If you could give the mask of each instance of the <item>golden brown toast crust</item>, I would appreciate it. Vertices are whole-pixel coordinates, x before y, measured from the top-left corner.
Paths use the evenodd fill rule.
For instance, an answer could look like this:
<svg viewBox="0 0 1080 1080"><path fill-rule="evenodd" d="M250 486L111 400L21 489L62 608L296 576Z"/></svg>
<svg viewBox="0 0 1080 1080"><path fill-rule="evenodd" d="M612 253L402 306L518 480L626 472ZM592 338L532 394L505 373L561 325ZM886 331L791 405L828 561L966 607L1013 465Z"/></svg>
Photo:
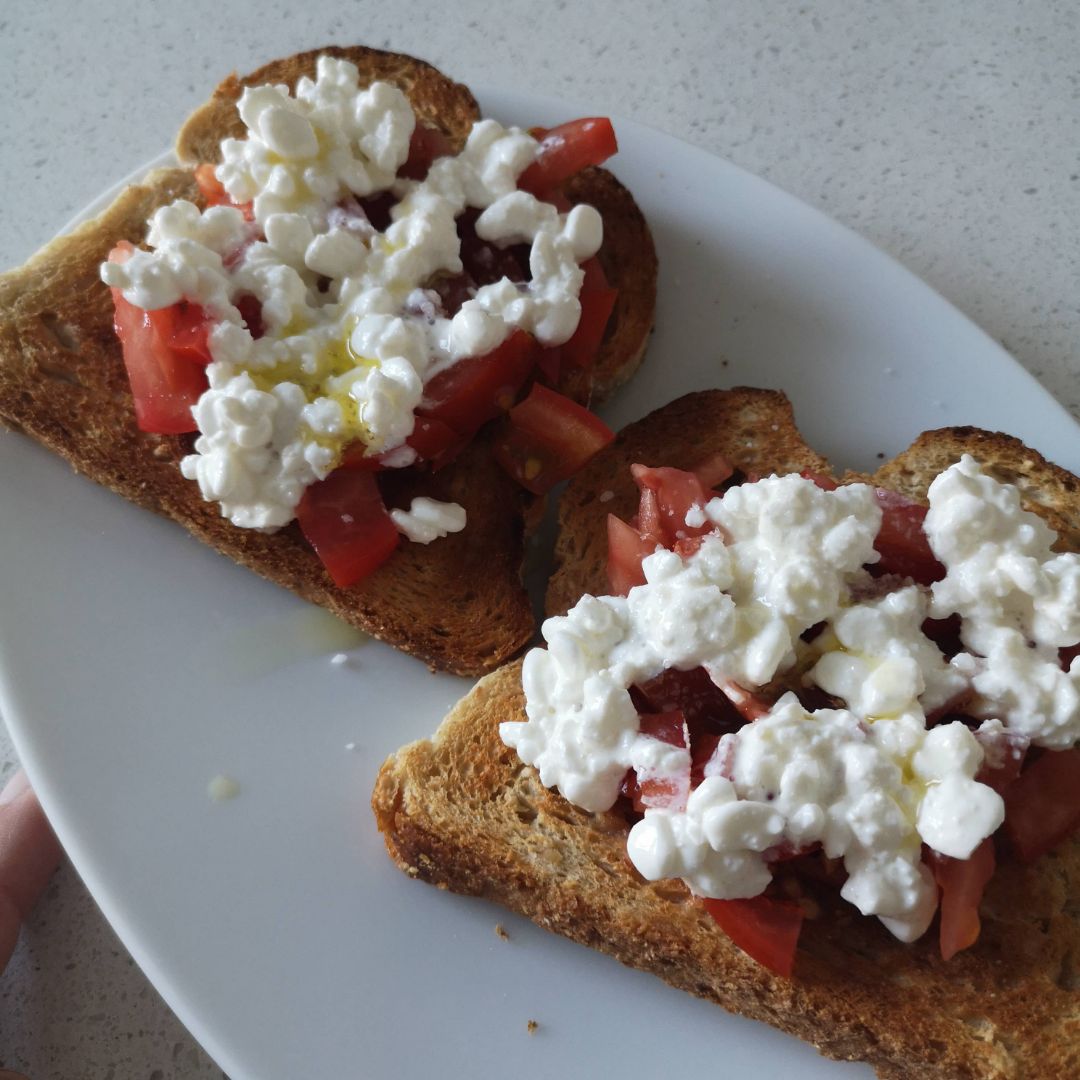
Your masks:
<svg viewBox="0 0 1080 1080"><path fill-rule="evenodd" d="M294 525L270 536L232 526L178 471L177 463L190 448L191 438L151 435L138 431L119 346L113 331L111 298L98 276L98 266L118 239L141 243L152 210L179 197L199 200L191 173L185 169L159 170L122 194L102 216L44 248L25 266L0 277L0 419L44 443L89 477L149 509L168 516L227 556L435 667L465 675L489 671L529 641L535 621L519 577L523 553L523 515L533 501L494 463L483 435L452 465L433 476L414 473L388 478L391 505L406 505L415 493L458 502L466 508L469 524L465 531L428 545L403 542L393 557L360 586L336 588ZM641 304L632 321L615 326L599 358L606 391L639 364L652 319L656 265L648 230L627 191L605 170L595 170L575 188L575 199L595 194L605 221L606 243L620 251L616 283ZM393 78L409 96L421 117L461 142L478 114L470 92L422 62L373 49L324 49L359 64L363 78ZM292 85L301 74L314 74L316 52L271 63L241 80L231 75L181 131L177 152L188 161L215 155L222 136L233 131L240 86L274 79ZM637 262L624 256L631 247L640 254Z"/></svg>
<svg viewBox="0 0 1080 1080"><path fill-rule="evenodd" d="M625 858L626 822L616 813L588 814L541 786L535 773L498 739L498 722L524 719L519 662L484 678L445 720L432 740L407 745L383 765L371 801L390 854L406 873L449 889L495 900L547 927L739 1013L765 1021L808 1041L829 1057L869 1061L883 1078L1035 1079L1080 1076L1080 840L1072 839L1031 867L1003 859L982 903L983 931L975 948L942 962L934 931L911 947L898 942L878 923L842 903L805 922L794 978L776 977L733 946L680 882L645 882ZM877 474L880 481L903 474L909 495L922 494L946 455L971 452L996 470L1022 472L1047 501L1070 489L1068 476L1017 444L963 428L936 436L926 435ZM655 428L680 433L689 420L704 434L720 408L741 399L750 411L768 404L760 392L736 391L730 400L714 392L681 399L631 428L592 467L596 477L608 477L605 466L659 453L651 463L674 463L654 441ZM573 575L583 584L598 576L593 547L585 546L582 561L564 562L563 596L570 595ZM783 427L775 457L801 467L804 456L795 430ZM765 466L768 434L746 450ZM791 413L781 395L771 395L776 416ZM570 488L572 516L582 499ZM632 493L620 512L633 511ZM688 446L682 464L695 463Z"/></svg>

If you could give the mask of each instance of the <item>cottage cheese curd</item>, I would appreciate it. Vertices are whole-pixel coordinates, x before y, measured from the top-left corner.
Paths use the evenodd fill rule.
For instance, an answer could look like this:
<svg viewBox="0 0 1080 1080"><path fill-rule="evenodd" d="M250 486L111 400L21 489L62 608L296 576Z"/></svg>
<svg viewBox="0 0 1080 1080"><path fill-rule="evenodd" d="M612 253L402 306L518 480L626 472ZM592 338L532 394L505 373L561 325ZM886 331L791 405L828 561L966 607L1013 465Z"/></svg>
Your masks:
<svg viewBox="0 0 1080 1080"><path fill-rule="evenodd" d="M300 78L293 96L284 85L246 88L238 104L247 137L224 140L216 175L235 203L252 203L253 223L234 207L198 208L183 199L154 213L146 239L151 251L137 251L124 263L104 263L101 278L139 308L155 310L185 299L201 305L216 323L209 335L209 388L194 410L200 434L181 471L238 526L273 530L291 520L305 487L331 472L345 446L361 440L371 455L403 450L390 464L407 466L415 457L405 446L426 381L455 361L494 350L515 328L529 331L544 345L558 345L571 338L580 317L581 262L595 254L602 241L602 221L593 207L576 206L566 215L517 188L517 179L535 158L538 143L526 133L485 119L474 126L460 155L436 159L423 182L396 178L397 169L406 161L416 120L405 94L385 82L360 89L355 65L326 56L319 58L315 79ZM480 210L476 234L497 245L530 244L530 282L501 280L480 289L449 319L422 289L434 275L462 272L456 218L469 207ZM398 200L385 233L374 229L358 199L388 191ZM264 333L254 338L237 305L246 296L260 303Z"/></svg>
<svg viewBox="0 0 1080 1080"><path fill-rule="evenodd" d="M922 846L964 860L1004 821L1004 802L994 790L975 779L996 736L1029 737L1058 749L1080 739L1079 660L1065 673L1057 663L1057 649L1080 640L1078 557L1052 553L1053 533L1020 507L1016 490L998 484L967 457L933 482L925 532L948 574L930 590L912 584L873 589L863 567L877 559L872 547L882 516L870 490L855 484L828 493L798 476L774 477L735 488L690 513L719 527L689 558L662 549L642 561L646 582L622 597L586 597L565 616L548 620L542 629L550 647L528 653L522 670L528 722L501 724L500 735L550 785L584 808L598 812L614 805L627 769L644 762L650 777L686 775L686 751L643 734L628 688L668 669L706 668L716 683L754 689L786 670L842 700L846 708L808 710L789 692L763 716L722 739L697 788L665 807L649 807L628 834L628 855L645 878L682 877L698 895L721 898L754 897L770 882L769 851L780 844L798 850L820 843L827 857L843 858L848 877L841 894L865 914L874 915L906 942L923 934L937 906L937 889L922 859ZM959 612L966 652L948 662L921 628L928 615L943 618ZM972 698L976 715L991 716L975 734L961 721L928 726L927 715ZM825 626L809 646L798 635L819 622Z"/></svg>

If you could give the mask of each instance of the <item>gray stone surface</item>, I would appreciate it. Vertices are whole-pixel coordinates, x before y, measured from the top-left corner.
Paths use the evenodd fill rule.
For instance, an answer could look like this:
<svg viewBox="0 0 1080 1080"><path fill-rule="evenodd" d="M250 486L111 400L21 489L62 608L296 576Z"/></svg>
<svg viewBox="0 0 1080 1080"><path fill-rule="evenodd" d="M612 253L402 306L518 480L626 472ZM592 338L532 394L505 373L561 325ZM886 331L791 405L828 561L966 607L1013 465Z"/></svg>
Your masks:
<svg viewBox="0 0 1080 1080"><path fill-rule="evenodd" d="M259 2L160 4L74 2L6 5L0 11L0 58L8 88L0 103L4 148L0 156L0 267L20 263L102 190L166 148L181 121L229 69L247 70L272 57L328 42L363 42L424 56L464 82L528 87L576 102L588 113L630 116L685 138L768 178L865 235L920 275L1005 346L1080 418L1080 300L1080 115L1075 57L1080 51L1080 17L1065 0L1029 5L993 0L977 5L903 2L713 3L485 3ZM132 962L69 867L54 880L0 983L0 1065L41 1078L216 1077L220 1072L183 1029ZM0 773L14 769L14 749L0 731Z"/></svg>

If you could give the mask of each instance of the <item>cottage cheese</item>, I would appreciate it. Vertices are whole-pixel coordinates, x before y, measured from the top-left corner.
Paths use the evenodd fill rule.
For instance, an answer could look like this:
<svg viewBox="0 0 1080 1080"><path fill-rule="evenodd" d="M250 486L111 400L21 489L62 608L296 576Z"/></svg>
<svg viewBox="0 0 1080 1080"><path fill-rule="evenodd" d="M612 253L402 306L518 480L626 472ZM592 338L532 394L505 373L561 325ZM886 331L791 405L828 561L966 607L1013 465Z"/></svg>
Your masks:
<svg viewBox="0 0 1080 1080"><path fill-rule="evenodd" d="M1039 517L1022 509L1018 490L983 474L975 460L968 455L934 480L928 492L930 507L924 526L932 549L948 570L945 579L933 585L931 613L937 617L956 611L962 617L961 639L969 651L953 662L968 674L977 695L970 709L975 716L1000 718L1010 730L1027 736L1035 744L1060 751L1080 740L1080 658L1074 659L1068 671L1061 669L1057 649L1080 643L1080 554L1052 552L1055 535Z"/></svg>
<svg viewBox="0 0 1080 1080"><path fill-rule="evenodd" d="M871 491L856 484L827 493L798 476L774 477L735 488L692 512L695 526L710 520L718 529L687 559L662 549L642 561L646 582L624 597L586 597L565 616L544 623L548 649L529 652L524 665L527 722L501 724L501 738L569 799L594 812L612 807L626 771L652 746L651 777L685 775L685 751L642 734L628 688L667 670L705 666L716 683L753 689L788 669L843 701L847 708L807 711L792 693L781 698L765 715L723 739L696 790L664 807L650 807L629 832L627 853L647 879L681 876L698 895L721 898L754 897L770 882L769 850L780 844L800 848L819 843L828 857L843 858L848 877L841 894L865 914L877 916L899 939L912 941L924 932L936 909L937 890L921 856L923 843L942 855L964 860L1002 824L1002 797L975 779L989 745L1032 738L1057 749L1080 739L1079 660L1065 673L1057 663L1057 650L1078 638L1076 558L1052 553L1053 534L1019 506L1018 494L985 476L968 457L933 483L926 531L948 574L931 592L910 584L874 596L863 566L877 560L872 545L882 519ZM966 651L949 663L921 628L928 615L942 618L960 612ZM929 727L926 718L973 694L987 720L975 735L960 721ZM819 622L826 626L809 647L798 636Z"/></svg>
<svg viewBox="0 0 1080 1080"><path fill-rule="evenodd" d="M247 137L224 140L217 176L235 203L252 203L253 223L231 206L200 210L183 200L157 210L149 226L148 251L136 251L125 263L105 263L101 278L137 306L151 311L185 299L202 305L217 323L210 333L209 388L194 410L201 435L182 469L236 526L273 529L290 521L305 487L332 470L345 446L361 440L373 456L403 448L428 379L460 359L489 352L517 328L531 332L543 345L560 345L574 333L580 316L581 262L595 254L602 240L602 219L592 207L578 205L565 215L517 188L517 179L535 158L538 143L526 133L485 119L474 126L460 155L437 159L423 182L395 178L407 157L416 117L401 90L383 82L361 89L354 64L321 56L315 79L301 78L292 96L284 85L246 88L238 104ZM422 288L435 275L462 272L455 219L470 206L480 211L476 233L494 244L530 244L530 282L499 281L483 287L451 318L445 318ZM398 199L385 232L375 230L357 199L387 190ZM259 301L265 333L254 339L236 304L247 295ZM414 457L405 449L391 464L408 465Z"/></svg>
<svg viewBox="0 0 1080 1080"><path fill-rule="evenodd" d="M390 515L396 527L412 541L424 544L428 544L449 534L462 531L466 524L466 510L457 503L447 503L424 497L417 497L412 500L409 510L392 510Z"/></svg>
<svg viewBox="0 0 1080 1080"><path fill-rule="evenodd" d="M500 734L527 764L536 765L545 786L557 786L567 798L589 810L604 810L614 804L622 778L640 745L637 714L627 689L672 667L684 670L705 666L719 683L731 678L749 688L763 684L795 659L794 643L799 634L834 611L846 582L864 577L863 564L876 559L872 543L880 524L880 513L870 488L858 484L827 492L799 476L770 478L730 490L707 505L708 517L728 531L730 544L718 535L707 536L698 551L686 559L662 549L642 561L647 584L631 590L627 597L586 597L565 616L548 619L542 628L549 648L528 653L523 668L529 723L503 723Z"/></svg>

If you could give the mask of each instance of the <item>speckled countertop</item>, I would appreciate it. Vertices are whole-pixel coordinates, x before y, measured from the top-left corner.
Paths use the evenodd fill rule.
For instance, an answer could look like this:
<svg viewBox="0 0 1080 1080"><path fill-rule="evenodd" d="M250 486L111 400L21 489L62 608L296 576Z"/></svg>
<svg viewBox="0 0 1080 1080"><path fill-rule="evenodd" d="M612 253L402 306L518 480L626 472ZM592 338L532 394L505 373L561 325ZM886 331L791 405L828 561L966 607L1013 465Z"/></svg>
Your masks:
<svg viewBox="0 0 1080 1080"><path fill-rule="evenodd" d="M1071 4L880 2L631 3L537 3L307 3L159 4L72 2L7 5L0 16L0 55L8 89L0 104L5 145L0 157L0 267L18 265L98 193L166 147L180 123L224 74L307 46L359 41L426 57L465 83L520 85L582 103L590 113L628 116L681 136L769 179L862 233L921 276L1008 348L1080 418L1080 108L1075 59L1080 50L1080 15ZM220 1076L220 1072L183 1029L126 954L69 866L55 878L0 982L0 1065L43 1078L148 1078ZM0 782L16 767L12 746L0 728Z"/></svg>

